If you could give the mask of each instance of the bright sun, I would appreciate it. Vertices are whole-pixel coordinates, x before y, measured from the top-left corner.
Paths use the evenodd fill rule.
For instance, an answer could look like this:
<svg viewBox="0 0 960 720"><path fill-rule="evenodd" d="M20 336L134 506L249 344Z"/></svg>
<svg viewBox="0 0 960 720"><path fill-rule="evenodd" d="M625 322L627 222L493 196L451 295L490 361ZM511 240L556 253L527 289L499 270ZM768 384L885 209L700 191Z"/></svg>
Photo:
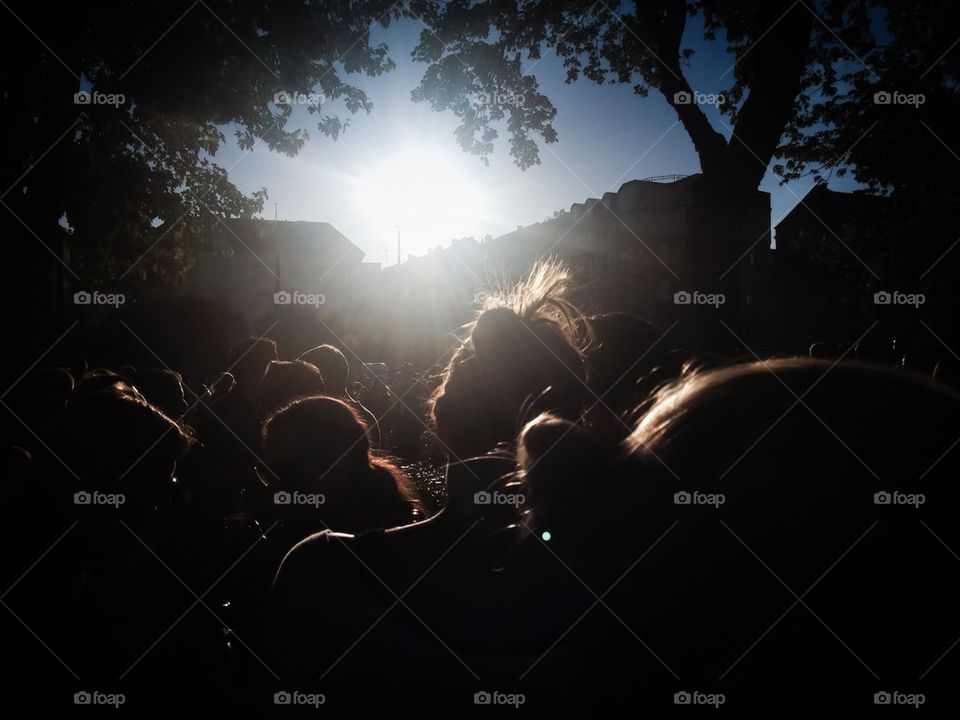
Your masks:
<svg viewBox="0 0 960 720"><path fill-rule="evenodd" d="M409 147L388 157L358 180L356 200L365 221L394 253L398 225L400 232L403 256L420 254L435 246L448 243L453 238L477 234L486 212L484 195L469 175L454 159L436 150Z"/></svg>

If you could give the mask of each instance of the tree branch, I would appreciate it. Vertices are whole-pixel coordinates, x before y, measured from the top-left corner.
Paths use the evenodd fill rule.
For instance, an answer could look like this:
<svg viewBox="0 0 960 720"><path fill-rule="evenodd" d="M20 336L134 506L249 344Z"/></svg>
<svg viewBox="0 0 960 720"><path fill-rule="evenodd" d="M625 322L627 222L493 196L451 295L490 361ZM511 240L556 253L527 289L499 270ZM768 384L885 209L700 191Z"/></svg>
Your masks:
<svg viewBox="0 0 960 720"><path fill-rule="evenodd" d="M653 33L653 50L656 54L662 67L652 74L651 85L661 92L667 101L677 112L678 118L690 137L699 157L702 171L706 174L714 174L721 171L725 157L726 139L712 127L699 105L691 102L684 103L675 101L681 94L692 95L693 90L684 76L680 66L680 46L686 23L686 0L664 0L658 3L635 2L635 13L642 26Z"/></svg>
<svg viewBox="0 0 960 720"><path fill-rule="evenodd" d="M795 100L801 88L801 79L808 56L813 15L799 2L777 22L789 6L789 0L777 0L765 3L758 16L752 36L759 37L768 32L750 51L748 68L741 67L738 72L745 73L749 94L739 111L723 163L727 168L727 176L741 188L755 189L762 181L793 111Z"/></svg>

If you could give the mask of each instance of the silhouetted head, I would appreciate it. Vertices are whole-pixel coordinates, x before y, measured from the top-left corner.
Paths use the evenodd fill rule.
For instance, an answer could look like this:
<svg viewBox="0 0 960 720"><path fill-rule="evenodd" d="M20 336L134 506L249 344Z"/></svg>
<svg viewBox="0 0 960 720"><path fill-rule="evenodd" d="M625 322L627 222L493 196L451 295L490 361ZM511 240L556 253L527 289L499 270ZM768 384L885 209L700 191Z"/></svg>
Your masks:
<svg viewBox="0 0 960 720"><path fill-rule="evenodd" d="M536 412L552 411L563 417L576 418L581 412L586 393L584 365L580 350L579 314L569 301L570 272L556 261L536 264L530 275L499 300L493 300L470 327L470 335L454 355L444 373L443 381L434 393L432 414L439 438L450 451L461 458L482 454L495 448L499 442L513 442L525 418Z"/></svg>
<svg viewBox="0 0 960 720"><path fill-rule="evenodd" d="M312 397L295 401L270 417L263 426L264 459L269 468L281 477L285 488L292 489L320 491L321 486L326 487L326 480L317 480L326 474L334 484L353 474L366 471L370 467L369 448L365 426L355 411L347 404L337 399L326 397Z"/></svg>
<svg viewBox="0 0 960 720"><path fill-rule="evenodd" d="M337 530L353 531L404 524L413 520L420 509L412 483L398 470L384 460L371 454L365 425L358 414L345 402L331 397L311 397L295 401L269 418L263 429L264 468L260 474L274 491L285 493L294 501L296 492L322 499L313 504L292 502L278 504L277 511L308 521L314 516L316 529L322 529L324 523Z"/></svg>
<svg viewBox="0 0 960 720"><path fill-rule="evenodd" d="M538 515L536 522L546 521L554 532L562 526L575 526L585 517L593 514L592 504L603 497L601 490L605 472L604 461L592 437L577 423L549 414L544 414L527 423L520 435L517 448L517 464L520 476L525 482L530 501L529 508Z"/></svg>
<svg viewBox="0 0 960 720"><path fill-rule="evenodd" d="M671 360L669 351L672 346L663 331L645 319L626 313L617 312L591 316L589 320L592 339L586 351L588 381L595 393L602 395L605 403L616 409L626 409L637 401L634 395L634 387L650 370Z"/></svg>
<svg viewBox="0 0 960 720"><path fill-rule="evenodd" d="M957 406L957 397L945 388L923 378L877 366L842 362L831 369L832 361L789 358L741 364L708 371L696 371L660 391L626 443L631 453L660 465L653 455L674 457L677 475L684 471L719 475L738 461L731 475L759 463L783 477L824 467L865 475L864 482L875 483L871 471L887 476L911 477L906 468L918 462L918 458L933 453L960 418L950 416ZM739 461L739 457L762 435L762 440ZM786 412L796 401L798 395L804 402ZM946 447L928 459L932 463Z"/></svg>
<svg viewBox="0 0 960 720"><path fill-rule="evenodd" d="M121 493L126 497L122 507L137 511L148 510L161 503L171 490L171 481L177 462L195 441L189 430L165 415L131 388L123 386L113 386L106 389L80 397L71 403L64 417L57 449L58 455L69 470L69 483L79 492Z"/></svg>
<svg viewBox="0 0 960 720"><path fill-rule="evenodd" d="M131 381L132 385L149 401L170 417L177 418L181 416L187 408L184 392L182 376L176 372L162 368L137 371Z"/></svg>
<svg viewBox="0 0 960 720"><path fill-rule="evenodd" d="M258 417L264 420L288 404L299 398L324 394L325 386L321 373L315 366L302 360L280 361L269 362L260 384L257 396Z"/></svg>
<svg viewBox="0 0 960 720"><path fill-rule="evenodd" d="M654 386L679 376L685 354L672 352L669 335L642 318L626 313L616 312L589 317L591 340L585 352L588 383L598 401L589 403L589 424L595 434L613 447L629 434L631 428L627 416L643 398L643 393Z"/></svg>
<svg viewBox="0 0 960 720"><path fill-rule="evenodd" d="M228 366L237 381L238 390L244 393L250 400L256 391L269 363L278 359L277 346L274 340L262 338L248 338L235 344L230 350L227 358Z"/></svg>
<svg viewBox="0 0 960 720"><path fill-rule="evenodd" d="M681 619L698 612L705 617L723 617L726 628L689 633L697 649L722 656L746 634L755 633L757 613L763 613L781 586L807 588L829 574L817 591L845 641L893 677L916 679L917 657L926 666L942 653L944 626L953 637L959 632L955 609L960 592L955 557L941 549L958 547L955 514L960 496L956 481L960 467L956 445L960 432L960 396L921 376L860 363L825 360L785 359L744 364L693 375L662 391L626 443L629 454L620 477L641 489L642 499L632 504L632 527L664 528L673 519L681 536L695 539L686 546L676 538L664 549L672 583L663 600ZM798 624L768 655L770 685L748 675L751 688L766 686L775 697L784 691L773 683L808 669L811 655L823 661L813 680L826 696L845 697L854 681L843 673L849 658L826 658L811 650L816 641ZM871 677L857 678L856 691L869 698ZM765 567L776 579L766 590L756 584ZM946 685L955 672L944 670L936 684ZM674 639L686 632L679 623L669 630Z"/></svg>
<svg viewBox="0 0 960 720"><path fill-rule="evenodd" d="M336 346L325 344L309 350L301 354L298 359L311 363L319 369L325 384L327 394L336 397L347 397L347 389L349 374L349 365L345 356Z"/></svg>

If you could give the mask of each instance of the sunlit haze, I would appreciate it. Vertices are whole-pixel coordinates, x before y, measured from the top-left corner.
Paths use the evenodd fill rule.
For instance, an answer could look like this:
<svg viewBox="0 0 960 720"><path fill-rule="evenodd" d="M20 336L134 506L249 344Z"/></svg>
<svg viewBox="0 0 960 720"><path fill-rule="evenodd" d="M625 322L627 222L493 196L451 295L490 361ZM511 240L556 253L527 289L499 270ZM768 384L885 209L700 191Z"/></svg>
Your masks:
<svg viewBox="0 0 960 720"><path fill-rule="evenodd" d="M406 237L414 239L416 251L440 245L463 233L465 228L483 227L487 210L484 193L473 180L464 165L467 159L423 144L411 144L389 155L356 179L354 197L360 220L372 236L384 246L396 241L399 232L401 247Z"/></svg>

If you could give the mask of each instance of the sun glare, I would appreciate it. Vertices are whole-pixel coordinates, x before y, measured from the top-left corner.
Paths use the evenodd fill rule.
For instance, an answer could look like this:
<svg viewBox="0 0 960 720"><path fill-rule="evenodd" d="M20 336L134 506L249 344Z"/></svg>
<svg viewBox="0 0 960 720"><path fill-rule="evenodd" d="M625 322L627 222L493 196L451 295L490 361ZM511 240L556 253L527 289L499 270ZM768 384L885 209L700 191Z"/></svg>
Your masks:
<svg viewBox="0 0 960 720"><path fill-rule="evenodd" d="M485 201L483 193L458 160L436 150L421 148L407 148L386 158L358 180L356 200L364 220L393 252L391 262L395 257L395 246L398 226L400 233L403 259L409 254L420 254L435 246L448 243L452 239L478 233L485 214Z"/></svg>

